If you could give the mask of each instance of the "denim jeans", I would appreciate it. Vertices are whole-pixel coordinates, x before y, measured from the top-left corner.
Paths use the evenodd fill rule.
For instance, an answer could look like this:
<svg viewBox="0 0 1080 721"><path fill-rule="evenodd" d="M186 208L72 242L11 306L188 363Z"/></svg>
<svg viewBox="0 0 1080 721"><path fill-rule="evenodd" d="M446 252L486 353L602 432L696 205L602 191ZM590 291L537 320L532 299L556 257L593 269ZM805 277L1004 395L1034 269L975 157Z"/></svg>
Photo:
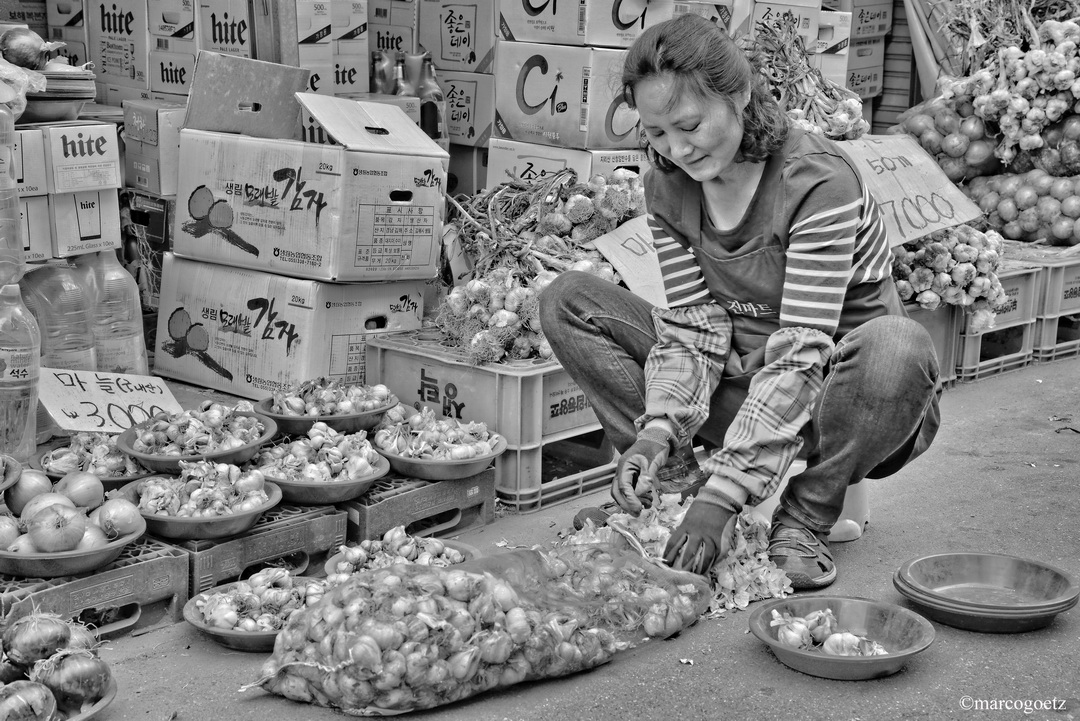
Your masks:
<svg viewBox="0 0 1080 721"><path fill-rule="evenodd" d="M798 455L806 461L806 470L790 479L779 504L791 517L814 530L826 533L839 518L848 486L866 479L890 476L928 448L938 430L941 387L936 352L928 332L917 322L902 316L880 316L855 329L838 341L825 371L824 384L802 435L804 443ZM568 272L559 275L540 296L541 327L560 363L588 397L609 441L621 454L636 438L634 422L644 411L645 387L644 366L655 339L650 303L619 286L584 273ZM697 441L713 448L722 447L726 431L745 398L748 378L725 378L711 400L709 418L696 435Z"/></svg>

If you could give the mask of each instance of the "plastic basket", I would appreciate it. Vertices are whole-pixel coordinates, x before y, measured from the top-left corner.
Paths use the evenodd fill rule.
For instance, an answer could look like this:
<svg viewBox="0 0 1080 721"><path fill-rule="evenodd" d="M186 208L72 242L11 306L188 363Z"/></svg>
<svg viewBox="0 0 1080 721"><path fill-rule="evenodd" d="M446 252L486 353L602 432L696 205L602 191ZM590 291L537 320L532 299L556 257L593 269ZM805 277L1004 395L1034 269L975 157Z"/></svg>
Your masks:
<svg viewBox="0 0 1080 721"><path fill-rule="evenodd" d="M1028 323L998 328L973 335L961 334L958 352L957 380L961 382L973 381L1026 367L1034 362L1034 334L1036 321L1032 320Z"/></svg>
<svg viewBox="0 0 1080 721"><path fill-rule="evenodd" d="M1069 315L1062 315L1037 319L1034 332L1034 361L1039 362L1045 362L1074 357L1080 354L1080 313Z"/></svg>
<svg viewBox="0 0 1080 721"><path fill-rule="evenodd" d="M588 399L558 362L550 360L515 361L475 366L462 350L441 345L436 333L429 331L408 331L383 334L368 340L366 362L368 382L384 383L405 403L426 405L445 416L470 421L480 421L506 438L510 448L522 448L600 428Z"/></svg>
<svg viewBox="0 0 1080 721"><path fill-rule="evenodd" d="M921 324L930 334L938 357L940 378L943 385L948 386L956 382L956 359L960 331L963 321L963 310L955 305L946 305L932 311L926 310L917 304L910 303L905 306L909 316Z"/></svg>
<svg viewBox="0 0 1080 721"><path fill-rule="evenodd" d="M1025 261L1010 260L1005 259L996 273L1006 294L1006 301L996 310L994 331L1014 326L1032 323L1037 315L1037 300L1042 268ZM972 335L969 318L963 326L963 332Z"/></svg>
<svg viewBox="0 0 1080 721"><path fill-rule="evenodd" d="M1080 246L1051 246L1013 241L1006 241L1004 254L1006 258L1012 258L1038 265L1042 270L1037 296L1036 315L1043 317L1056 316L1080 312Z"/></svg>

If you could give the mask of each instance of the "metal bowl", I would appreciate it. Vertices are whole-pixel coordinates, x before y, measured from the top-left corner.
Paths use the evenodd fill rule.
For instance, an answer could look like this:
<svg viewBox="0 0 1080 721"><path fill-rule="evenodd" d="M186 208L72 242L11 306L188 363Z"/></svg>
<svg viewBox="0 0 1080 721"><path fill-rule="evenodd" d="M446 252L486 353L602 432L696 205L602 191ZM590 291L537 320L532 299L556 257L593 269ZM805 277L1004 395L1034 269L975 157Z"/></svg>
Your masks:
<svg viewBox="0 0 1080 721"><path fill-rule="evenodd" d="M66 121L78 119L87 101L86 99L55 99L27 97L25 109L19 118L19 123L36 123Z"/></svg>
<svg viewBox="0 0 1080 721"><path fill-rule="evenodd" d="M935 638L934 628L926 619L910 610L897 605L864 598L835 596L797 596L761 604L750 614L749 625L751 632L767 645L778 660L791 668L813 676L838 680L863 680L883 677L898 672L914 656L930 646ZM852 657L827 655L819 651L802 650L781 644L777 639L777 628L770 626L772 610L801 617L829 607L836 616L839 628L878 642L889 652L885 655Z"/></svg>
<svg viewBox="0 0 1080 721"><path fill-rule="evenodd" d="M505 437L500 435L491 453L486 455L469 459L456 460L408 458L381 448L375 449L389 460L391 468L399 475L429 481L458 480L473 476L483 471L499 456L506 451L508 445Z"/></svg>
<svg viewBox="0 0 1080 721"><path fill-rule="evenodd" d="M479 549L471 545L459 541L448 539L439 539L448 548L452 548L460 552L464 558L462 562L470 561L480 557L482 555ZM337 564L344 561L344 552L339 552L326 559L323 568L326 574L329 575L340 573L337 569Z"/></svg>
<svg viewBox="0 0 1080 721"><path fill-rule="evenodd" d="M69 445L65 442L50 444L44 451L34 454L29 460L28 464L32 469L41 471L55 483L63 478L66 474L48 470L44 466L44 457L57 448ZM100 476L105 492L117 489L131 481L136 480L152 475L153 471L147 470L131 476Z"/></svg>
<svg viewBox="0 0 1080 721"><path fill-rule="evenodd" d="M77 575L91 572L109 564L116 560L126 546L140 538L147 530L147 524L143 521L134 532L113 540L101 547L89 550L78 550L50 553L12 553L0 550L0 573L13 576L33 578L54 578Z"/></svg>
<svg viewBox="0 0 1080 721"><path fill-rule="evenodd" d="M309 482L288 480L275 477L271 481L280 487L283 499L288 502L303 505L324 505L337 503L353 499L365 494L376 481L389 473L390 467L389 461L380 455L375 465L375 473L349 481Z"/></svg>
<svg viewBox="0 0 1080 721"><path fill-rule="evenodd" d="M196 605L199 600L204 600L217 593L226 593L236 587L237 581L212 588L189 599L183 607L183 617L187 622L219 644L234 650L266 653L272 651L279 631L256 631L252 632L233 629L222 629L207 624L201 615Z"/></svg>
<svg viewBox="0 0 1080 721"><path fill-rule="evenodd" d="M1036 630L1048 626L1058 614L1067 609L1049 609L998 611L942 601L925 595L907 585L898 575L894 573L893 582L898 592L920 613L935 621L960 629L988 633L1021 633Z"/></svg>
<svg viewBox="0 0 1080 721"><path fill-rule="evenodd" d="M968 607L995 610L1010 610L1031 611L1055 609L1075 605L1080 595L1080 586L1064 571L1041 562L1003 554L971 552L933 554L913 559L903 564L897 573L901 580L915 590L931 598Z"/></svg>
<svg viewBox="0 0 1080 721"><path fill-rule="evenodd" d="M208 518L204 517L195 518L160 515L141 512L151 536L176 540L200 540L224 538L244 533L254 526L265 512L276 506L282 499L282 491L275 483L266 482L264 487L269 498L267 502L258 508L234 514ZM141 479L127 484L119 490L119 496L128 500L138 506L140 499L138 485L147 479Z"/></svg>
<svg viewBox="0 0 1080 721"><path fill-rule="evenodd" d="M360 413L350 414L332 414L316 416L301 416L272 412L273 398L265 398L254 405L257 412L274 420L278 426L279 433L288 436L301 436L306 434L315 423L320 421L338 432L349 434L361 431L369 431L381 421L386 411L398 404L397 398L385 406Z"/></svg>
<svg viewBox="0 0 1080 721"><path fill-rule="evenodd" d="M202 454L184 455L160 455L143 453L134 450L133 443L136 435L154 421L146 421L131 427L124 431L117 437L116 444L117 448L135 458L154 473L180 474L180 461L192 462L206 460L216 463L240 465L252 459L258 452L260 448L277 434L277 425L274 420L260 413L237 411L234 415L256 417L264 425L264 431L259 438L242 446L224 451L214 451Z"/></svg>

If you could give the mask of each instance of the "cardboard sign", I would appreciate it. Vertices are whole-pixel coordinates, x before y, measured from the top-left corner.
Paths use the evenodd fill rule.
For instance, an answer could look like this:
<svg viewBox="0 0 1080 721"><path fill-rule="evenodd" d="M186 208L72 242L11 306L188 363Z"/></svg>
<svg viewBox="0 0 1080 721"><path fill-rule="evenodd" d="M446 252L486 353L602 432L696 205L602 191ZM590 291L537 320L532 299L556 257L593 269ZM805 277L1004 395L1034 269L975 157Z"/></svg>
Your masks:
<svg viewBox="0 0 1080 721"><path fill-rule="evenodd" d="M178 413L184 410L161 377L78 370L57 369L41 367L40 371L39 398L57 425L68 431L119 433L160 413Z"/></svg>
<svg viewBox="0 0 1080 721"><path fill-rule="evenodd" d="M645 214L624 223L612 231L601 236L592 241L596 248L613 266L629 289L635 294L655 305L662 307L667 307L666 294L652 237Z"/></svg>
<svg viewBox="0 0 1080 721"><path fill-rule="evenodd" d="M984 213L945 174L934 159L921 147L916 139L907 135L866 135L859 139L844 141L837 144L852 161L881 208L891 245L895 247L942 229L952 227L981 218Z"/></svg>

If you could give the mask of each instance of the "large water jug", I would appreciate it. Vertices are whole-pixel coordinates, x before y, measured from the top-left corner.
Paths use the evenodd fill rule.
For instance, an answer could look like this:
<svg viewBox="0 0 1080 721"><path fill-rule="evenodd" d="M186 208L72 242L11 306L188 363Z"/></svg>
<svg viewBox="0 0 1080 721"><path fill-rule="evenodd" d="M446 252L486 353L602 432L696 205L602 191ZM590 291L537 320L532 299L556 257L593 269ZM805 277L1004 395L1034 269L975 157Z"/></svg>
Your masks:
<svg viewBox="0 0 1080 721"><path fill-rule="evenodd" d="M17 142L13 115L6 105L0 103L0 285L18 283L24 273L24 251L21 214L17 186L15 149Z"/></svg>
<svg viewBox="0 0 1080 721"><path fill-rule="evenodd" d="M0 288L0 452L10 455L25 464L36 450L36 411L38 403L38 386L40 359L40 334L37 321L24 304L18 284L8 284Z"/></svg>
<svg viewBox="0 0 1080 721"><path fill-rule="evenodd" d="M41 336L41 366L45 368L96 371L97 367L96 351L91 326L91 306L90 291L86 286L85 275L66 259L52 259L40 264L32 264L21 282L24 302L38 322ZM62 435L43 404L39 403L37 418L37 441L41 444L54 435Z"/></svg>
<svg viewBox="0 0 1080 721"><path fill-rule="evenodd" d="M105 250L100 252L77 256L73 260L76 267L84 271L90 293L92 313L92 328L98 371L146 375L149 371L140 296L137 281L120 263L115 251Z"/></svg>

